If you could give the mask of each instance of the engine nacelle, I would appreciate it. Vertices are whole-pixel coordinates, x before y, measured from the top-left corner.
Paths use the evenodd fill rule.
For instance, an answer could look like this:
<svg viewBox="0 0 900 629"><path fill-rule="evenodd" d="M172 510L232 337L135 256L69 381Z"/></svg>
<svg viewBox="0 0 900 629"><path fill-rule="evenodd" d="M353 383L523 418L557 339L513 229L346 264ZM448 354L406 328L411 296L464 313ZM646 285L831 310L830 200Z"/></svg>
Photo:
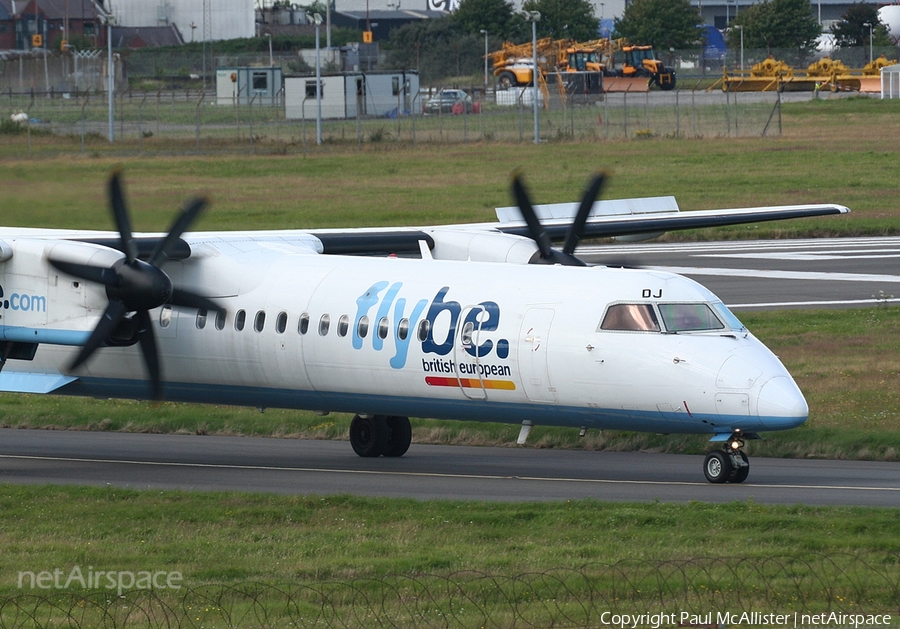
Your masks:
<svg viewBox="0 0 900 629"><path fill-rule="evenodd" d="M453 231L442 229L429 232L435 242L432 254L435 259L448 260L494 262L521 264L527 264L539 249L530 238L501 233L479 233L465 230Z"/></svg>

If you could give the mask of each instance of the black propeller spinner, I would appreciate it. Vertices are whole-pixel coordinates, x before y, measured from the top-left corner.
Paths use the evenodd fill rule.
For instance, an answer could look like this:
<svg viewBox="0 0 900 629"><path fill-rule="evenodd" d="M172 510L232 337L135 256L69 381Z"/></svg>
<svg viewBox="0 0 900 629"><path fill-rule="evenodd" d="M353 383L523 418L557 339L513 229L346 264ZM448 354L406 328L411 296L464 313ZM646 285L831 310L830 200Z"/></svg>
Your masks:
<svg viewBox="0 0 900 629"><path fill-rule="evenodd" d="M72 371L83 364L104 344L114 344L113 335L124 323L131 323L133 333L139 343L150 378L153 400L162 399L162 385L159 357L149 311L164 304L217 311L221 309L219 305L205 297L174 288L170 279L159 266L168 258L168 254L208 202L200 196L187 203L167 234L152 251L147 263L137 258L137 247L132 235L131 225L123 193L120 172L115 171L109 181L110 204L120 237L120 250L126 256L107 268L59 260L48 260L55 268L72 276L105 285L109 303L92 334L68 369Z"/></svg>
<svg viewBox="0 0 900 629"><path fill-rule="evenodd" d="M574 251L581 238L586 221L605 181L605 174L601 172L593 177L584 191L581 202L573 221L567 229L562 250L554 249L547 231L541 223L530 201L529 196L522 181L521 173L517 171L513 174L512 191L518 207L528 227L530 237L538 245L539 255L530 262L538 264L555 264L575 266L587 266L584 262L574 255Z"/></svg>

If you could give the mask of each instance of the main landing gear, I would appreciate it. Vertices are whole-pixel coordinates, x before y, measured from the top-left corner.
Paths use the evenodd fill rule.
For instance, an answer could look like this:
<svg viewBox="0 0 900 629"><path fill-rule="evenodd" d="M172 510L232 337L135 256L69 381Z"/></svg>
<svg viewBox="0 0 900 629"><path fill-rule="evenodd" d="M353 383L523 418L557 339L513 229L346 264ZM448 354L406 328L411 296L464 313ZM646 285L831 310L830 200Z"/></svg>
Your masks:
<svg viewBox="0 0 900 629"><path fill-rule="evenodd" d="M747 455L741 450L744 445L744 435L736 432L729 440L725 450L716 450L709 453L706 457L704 464L704 472L708 481L712 483L742 483L747 479L750 469L749 461Z"/></svg>
<svg viewBox="0 0 900 629"><path fill-rule="evenodd" d="M410 422L407 417L378 415L366 415L356 414L351 422L349 434L351 445L356 453L362 457L399 457L404 455L410 446L412 434Z"/></svg>

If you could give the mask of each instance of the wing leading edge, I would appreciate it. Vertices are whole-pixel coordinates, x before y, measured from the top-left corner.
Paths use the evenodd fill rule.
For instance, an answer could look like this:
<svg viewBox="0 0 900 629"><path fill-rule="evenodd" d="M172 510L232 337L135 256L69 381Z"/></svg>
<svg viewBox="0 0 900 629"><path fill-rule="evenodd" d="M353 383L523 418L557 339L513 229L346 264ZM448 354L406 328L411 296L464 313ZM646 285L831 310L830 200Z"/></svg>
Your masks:
<svg viewBox="0 0 900 629"><path fill-rule="evenodd" d="M680 212L673 197L655 197L646 199L632 199L597 203L586 224L584 236L593 238L654 235L669 231L715 227L849 213L849 208L834 204L814 204ZM535 207L545 216L544 226L553 239L563 238L571 218L572 204L554 204ZM497 213L501 223L493 228L505 233L524 236L528 234L527 226L523 220L513 220L513 208L498 208Z"/></svg>

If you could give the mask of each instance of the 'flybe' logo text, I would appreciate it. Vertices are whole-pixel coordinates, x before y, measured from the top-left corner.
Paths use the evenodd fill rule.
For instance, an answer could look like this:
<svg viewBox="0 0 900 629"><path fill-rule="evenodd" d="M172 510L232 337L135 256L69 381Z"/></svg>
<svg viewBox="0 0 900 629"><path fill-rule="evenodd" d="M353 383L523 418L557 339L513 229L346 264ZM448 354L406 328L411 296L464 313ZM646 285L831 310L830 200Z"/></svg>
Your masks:
<svg viewBox="0 0 900 629"><path fill-rule="evenodd" d="M0 303L3 309L16 311L35 312L46 312L47 308L47 297L43 295L32 295L15 292L11 293L8 298L4 298L4 293L2 287L0 287Z"/></svg>
<svg viewBox="0 0 900 629"><path fill-rule="evenodd" d="M399 296L403 282L378 281L357 298L357 310L352 329L352 344L355 349L362 349L370 320L380 326L382 321L388 318L397 324L406 318L408 325L395 327L394 341L395 353L390 362L391 368L400 369L406 365L410 344L414 338L420 343L423 353L446 356L452 353L454 344L459 337L461 350L470 357L480 359L492 355L505 360L509 354L509 341L505 339L492 340L489 333L497 330L500 322L500 306L494 301L484 301L472 306L462 306L458 301L446 299L450 288L446 286L440 289L431 301L422 298L414 304L408 303L407 299ZM372 347L379 352L384 348L387 333L377 329L371 336ZM436 323L440 316L447 325L437 328Z"/></svg>

